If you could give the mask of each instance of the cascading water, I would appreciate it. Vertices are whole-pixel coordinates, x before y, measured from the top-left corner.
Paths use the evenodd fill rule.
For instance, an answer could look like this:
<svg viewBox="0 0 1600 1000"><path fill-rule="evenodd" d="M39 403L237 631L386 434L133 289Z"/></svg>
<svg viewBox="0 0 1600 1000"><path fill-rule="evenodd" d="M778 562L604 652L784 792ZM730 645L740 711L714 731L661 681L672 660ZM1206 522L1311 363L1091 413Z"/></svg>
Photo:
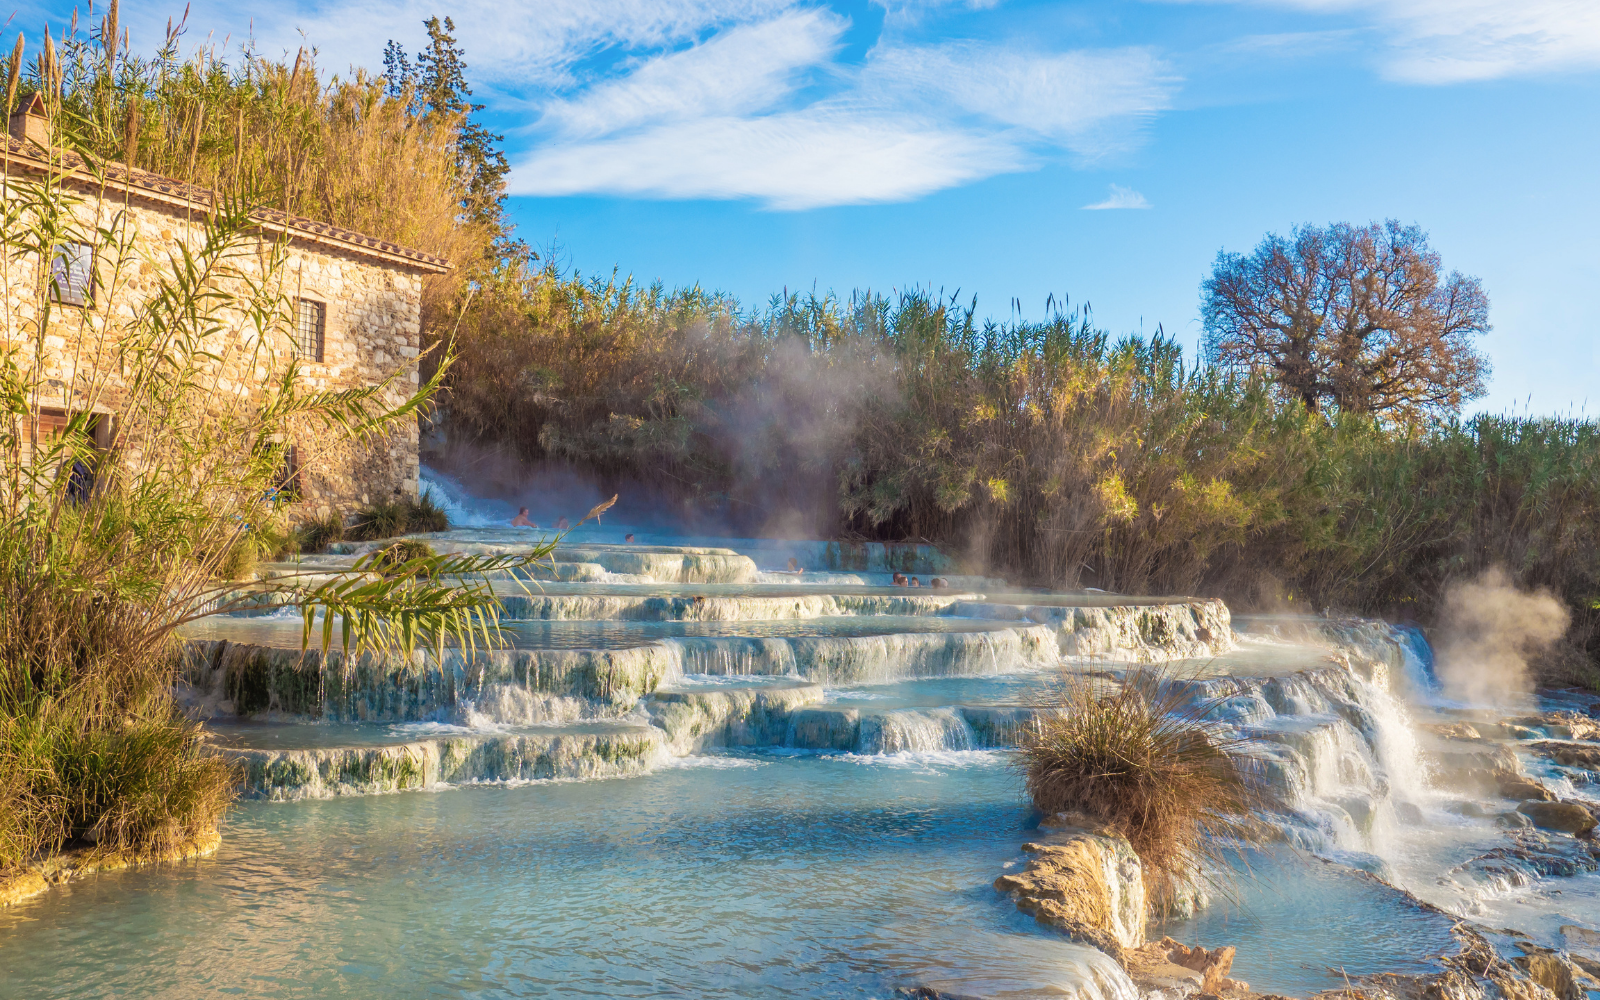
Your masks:
<svg viewBox="0 0 1600 1000"><path fill-rule="evenodd" d="M506 527L517 512L508 502L473 497L458 480L423 465L419 469L419 492L426 493L446 512L451 526L456 528L477 527Z"/></svg>
<svg viewBox="0 0 1600 1000"><path fill-rule="evenodd" d="M950 708L908 709L863 716L860 721L860 733L857 744L857 752L865 754L888 754L910 752L960 751L974 750L979 744L973 729L957 710Z"/></svg>
<svg viewBox="0 0 1600 1000"><path fill-rule="evenodd" d="M23 940L6 975L27 990L65 961L94 993L161 994L160 965L199 941L220 963L201 972L210 987L263 991L237 970L287 968L326 992L390 996L424 980L458 993L879 995L927 984L954 995L1064 995L1083 1000L1137 1000L1132 983L1106 955L1052 936L987 887L1035 833L1004 753L1059 709L1048 706L1056 666L1111 677L1131 662L1183 660L1206 716L1259 746L1278 801L1266 817L1293 843L1417 890L1430 882L1444 905L1533 894L1564 859L1512 842L1480 821L1453 855L1424 844L1470 824L1429 778L1405 697L1432 690L1431 653L1420 631L1279 616L1237 643L1228 610L1216 601L1024 592L973 576L936 590L895 587L880 569L934 556L915 547L867 549L696 538L625 546L612 525L565 544L543 583L503 583L510 648L323 664L301 659L296 615L215 625L190 649L213 744L234 756L260 799L331 800L310 806L243 804L229 830L224 865L196 865L185 893L199 918L154 892L111 903L107 918L63 909L20 930L69 945L59 960ZM511 507L470 497L454 481L425 469L422 482L467 530L431 540L442 551L507 552L537 536L507 528ZM1302 968L1342 964L1339 942L1286 918L1276 930L1302 971L1255 987L1319 989L1341 985ZM1417 926L1371 878L1326 885L1296 868L1288 894L1355 892L1385 928ZM1372 971L1395 966L1397 952L1438 948L1432 921L1421 934L1376 934L1363 953ZM90 948L89 919L154 927L134 957ZM307 961L303 927L318 927L338 962ZM456 785L470 790L349 802L347 796ZM240 894L286 900L284 913L235 905ZM770 573L791 554L829 572ZM1202 943L1235 944L1236 926ZM415 885L426 882L429 906L415 907ZM1573 786L1551 774L1548 785L1567 797Z"/></svg>
<svg viewBox="0 0 1600 1000"><path fill-rule="evenodd" d="M1422 629L1415 625L1397 625L1394 630L1400 641L1404 667L1402 675L1408 692L1414 697L1425 698L1438 692L1439 684L1435 668L1434 652Z"/></svg>

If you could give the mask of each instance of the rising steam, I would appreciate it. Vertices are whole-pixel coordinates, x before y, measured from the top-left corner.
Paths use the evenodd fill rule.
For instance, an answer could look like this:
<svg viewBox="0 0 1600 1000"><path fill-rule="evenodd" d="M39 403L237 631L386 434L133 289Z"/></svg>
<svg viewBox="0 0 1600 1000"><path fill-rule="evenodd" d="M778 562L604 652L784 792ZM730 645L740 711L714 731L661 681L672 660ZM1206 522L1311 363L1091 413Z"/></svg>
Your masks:
<svg viewBox="0 0 1600 1000"><path fill-rule="evenodd" d="M1438 676L1448 695L1474 704L1494 704L1525 695L1532 689L1527 659L1547 649L1566 632L1571 614L1549 590L1517 590L1504 570L1493 566L1474 581L1453 584L1446 593L1438 658Z"/></svg>

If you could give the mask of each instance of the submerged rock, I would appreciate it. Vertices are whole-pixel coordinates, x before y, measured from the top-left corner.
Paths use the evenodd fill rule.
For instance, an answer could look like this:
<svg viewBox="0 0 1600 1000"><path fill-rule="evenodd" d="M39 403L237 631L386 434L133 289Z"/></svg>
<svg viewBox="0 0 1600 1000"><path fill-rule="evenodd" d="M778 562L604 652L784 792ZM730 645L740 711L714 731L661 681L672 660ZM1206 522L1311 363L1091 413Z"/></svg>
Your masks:
<svg viewBox="0 0 1600 1000"><path fill-rule="evenodd" d="M1168 936L1127 952L1127 964L1131 979L1143 990L1184 993L1197 991L1201 994L1214 996L1226 993L1244 993L1249 991L1249 984L1228 977L1236 951L1231 945L1210 949L1186 946Z"/></svg>

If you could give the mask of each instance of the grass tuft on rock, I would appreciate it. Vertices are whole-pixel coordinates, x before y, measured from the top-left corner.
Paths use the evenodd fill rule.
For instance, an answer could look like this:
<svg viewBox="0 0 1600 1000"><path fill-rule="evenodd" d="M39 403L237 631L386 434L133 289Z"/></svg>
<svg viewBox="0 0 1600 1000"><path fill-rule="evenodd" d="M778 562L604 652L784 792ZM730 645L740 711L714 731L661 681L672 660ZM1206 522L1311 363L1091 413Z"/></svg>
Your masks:
<svg viewBox="0 0 1600 1000"><path fill-rule="evenodd" d="M1018 764L1035 807L1045 814L1075 813L1126 837L1142 861L1148 894L1158 908L1184 890L1207 881L1219 838L1239 838L1243 832L1237 818L1248 815L1259 799L1259 770L1247 744L1201 718L1183 685L1157 671L1136 670L1117 685L1078 675L1068 676L1060 695L1061 715L1044 719L1023 743Z"/></svg>

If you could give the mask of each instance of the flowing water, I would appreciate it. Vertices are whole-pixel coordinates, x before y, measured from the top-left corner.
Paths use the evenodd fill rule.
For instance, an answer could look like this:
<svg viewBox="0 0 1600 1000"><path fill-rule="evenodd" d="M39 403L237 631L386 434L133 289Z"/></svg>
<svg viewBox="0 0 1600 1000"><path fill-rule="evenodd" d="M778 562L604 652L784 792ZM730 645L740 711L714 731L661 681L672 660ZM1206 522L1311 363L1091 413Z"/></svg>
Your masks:
<svg viewBox="0 0 1600 1000"><path fill-rule="evenodd" d="M252 996L449 996L754 997L887 996L898 986L945 980L1031 983L1041 996L1050 985L1087 999L1132 1000L1121 971L1093 950L1041 933L987 886L1028 836L1029 813L998 755L978 753L863 757L748 753L699 757L638 779L463 789L436 794L364 797L282 806L247 803L231 821L221 852L173 871L122 873L91 879L0 917L9 995L184 997L236 992Z"/></svg>
<svg viewBox="0 0 1600 1000"><path fill-rule="evenodd" d="M1149 662L1184 684L1211 721L1250 741L1280 801L1262 814L1281 842L1238 856L1209 908L1152 932L1240 950L1233 973L1261 991L1302 995L1368 972L1427 972L1452 946L1448 913L1526 932L1552 947L1573 947L1564 926L1600 927L1600 867L1573 838L1520 828L1511 803L1469 780L1485 755L1511 760L1568 799L1588 800L1600 775L1551 764L1511 737L1467 743L1425 728L1486 714L1439 699L1427 641L1417 629L1283 616L1230 620L1218 602L1022 590L983 577L955 577L930 547L676 537L641 530L631 548L614 524L565 538L542 582L500 580L510 648L356 664L301 653L298 613L271 609L201 624L184 700L249 777L217 855L172 867L90 876L0 912L0 994L7 996L882 996L923 984L966 996L1136 1000L1133 985L1105 955L1041 930L990 884L1019 860L1035 824L1008 755L1074 673L1109 680ZM499 527L510 514L430 476L462 530L430 538L439 549L512 552L532 535ZM891 572L940 573L948 589L892 587ZM355 558L322 556L286 570L336 572Z"/></svg>

